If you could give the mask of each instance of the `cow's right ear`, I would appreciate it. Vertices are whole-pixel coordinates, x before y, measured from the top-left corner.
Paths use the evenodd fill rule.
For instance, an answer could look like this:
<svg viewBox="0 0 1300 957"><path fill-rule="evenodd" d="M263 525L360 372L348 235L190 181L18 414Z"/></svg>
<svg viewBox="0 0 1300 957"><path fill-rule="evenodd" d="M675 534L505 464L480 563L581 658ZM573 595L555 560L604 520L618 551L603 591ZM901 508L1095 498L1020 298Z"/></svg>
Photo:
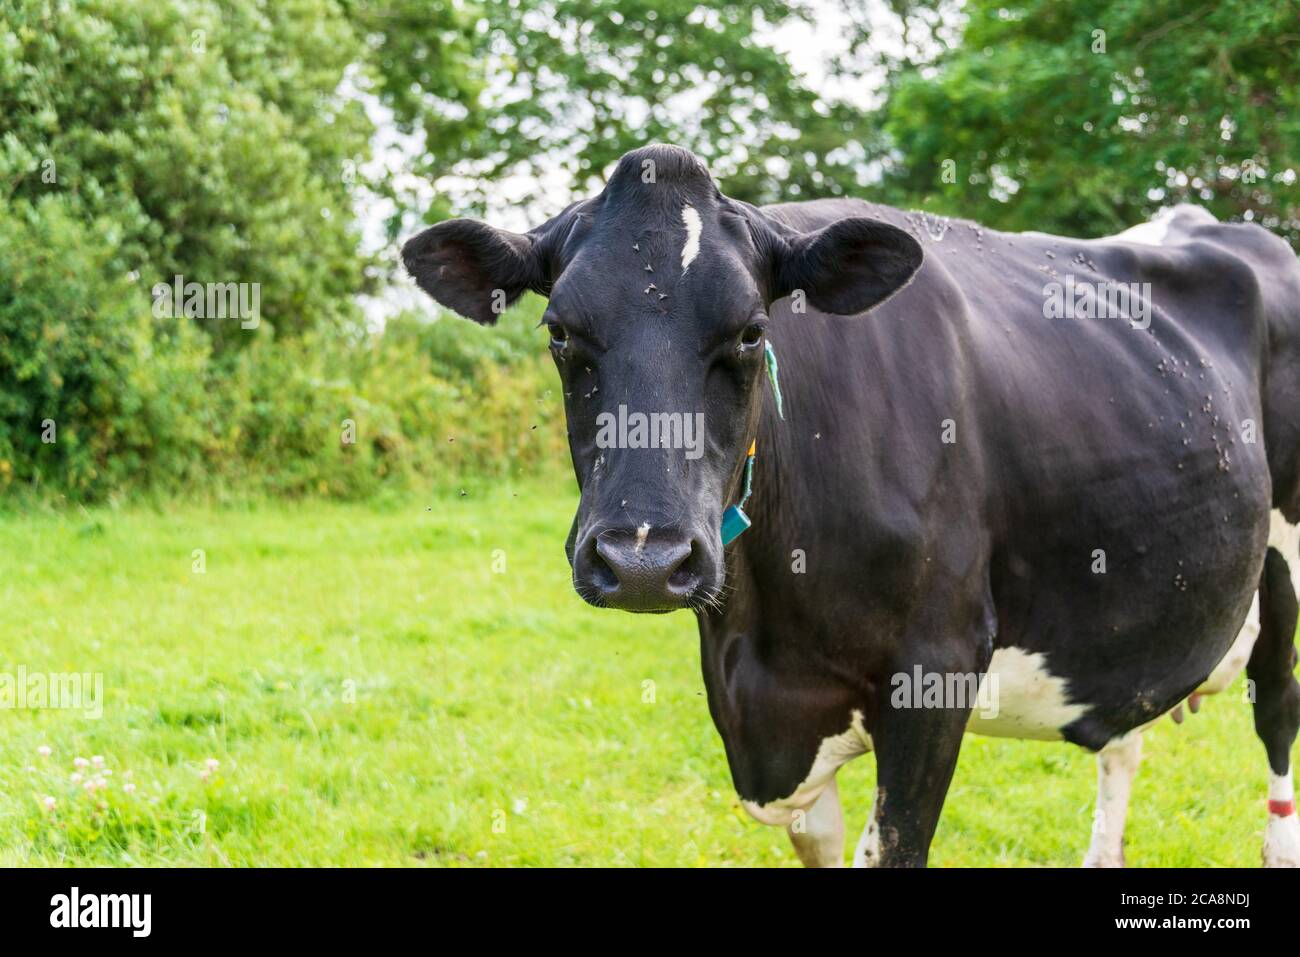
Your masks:
<svg viewBox="0 0 1300 957"><path fill-rule="evenodd" d="M865 312L885 301L909 283L924 261L922 246L907 232L882 221L864 217L850 217L833 222L814 232L783 236L772 244L772 296L777 299L802 288L815 308L830 314L853 315Z"/></svg>
<svg viewBox="0 0 1300 957"><path fill-rule="evenodd" d="M401 255L407 270L422 289L443 306L481 324L495 324L500 315L526 291L543 287L542 264L534 245L535 237L499 229L470 219L454 219L437 224L411 239L403 246Z"/></svg>

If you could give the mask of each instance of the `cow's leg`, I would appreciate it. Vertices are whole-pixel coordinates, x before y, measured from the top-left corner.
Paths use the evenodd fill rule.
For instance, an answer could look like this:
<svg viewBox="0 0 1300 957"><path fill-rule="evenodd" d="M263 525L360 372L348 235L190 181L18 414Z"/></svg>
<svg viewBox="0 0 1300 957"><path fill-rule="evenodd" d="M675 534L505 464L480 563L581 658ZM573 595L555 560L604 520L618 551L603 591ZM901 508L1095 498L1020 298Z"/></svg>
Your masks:
<svg viewBox="0 0 1300 957"><path fill-rule="evenodd" d="M871 817L855 852L854 867L925 867L929 849L957 760L971 707L895 709L886 702L881 706L877 726L873 731L877 761L877 791Z"/></svg>
<svg viewBox="0 0 1300 957"><path fill-rule="evenodd" d="M1123 846L1125 824L1132 784L1140 764L1142 736L1140 731L1134 731L1108 744L1097 756L1098 780L1096 807L1091 842L1083 863L1083 867L1102 868L1116 868L1125 866Z"/></svg>
<svg viewBox="0 0 1300 957"><path fill-rule="evenodd" d="M844 867L845 826L836 780L833 776L815 803L804 812L797 812L787 830L796 853L803 864L808 867Z"/></svg>
<svg viewBox="0 0 1300 957"><path fill-rule="evenodd" d="M1260 634L1247 666L1247 675L1253 685L1255 729L1266 749L1270 769L1269 812L1264 841L1263 856L1265 867L1300 866L1300 826L1295 811L1290 754L1300 723L1300 686L1292 673L1297 659L1293 641L1297 619L1297 601L1287 562L1278 551L1270 547L1266 556L1260 591Z"/></svg>

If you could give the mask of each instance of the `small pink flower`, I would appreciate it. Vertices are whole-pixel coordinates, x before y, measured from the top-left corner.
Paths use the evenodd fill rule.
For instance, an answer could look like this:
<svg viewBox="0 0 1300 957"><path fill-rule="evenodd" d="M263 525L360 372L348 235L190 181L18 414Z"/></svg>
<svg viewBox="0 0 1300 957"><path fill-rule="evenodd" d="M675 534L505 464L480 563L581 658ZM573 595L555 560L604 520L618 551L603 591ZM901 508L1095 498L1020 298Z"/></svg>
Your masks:
<svg viewBox="0 0 1300 957"><path fill-rule="evenodd" d="M53 750L47 745L43 745L37 748L38 755L42 757L49 757Z"/></svg>
<svg viewBox="0 0 1300 957"><path fill-rule="evenodd" d="M134 793L136 789L136 785L129 782L123 785L123 789L124 793L129 794Z"/></svg>
<svg viewBox="0 0 1300 957"><path fill-rule="evenodd" d="M83 775L78 772L74 772L70 778L71 782L75 784L81 782Z"/></svg>
<svg viewBox="0 0 1300 957"><path fill-rule="evenodd" d="M42 800L42 804L47 811L51 811L55 808L57 803L55 797L46 794Z"/></svg>
<svg viewBox="0 0 1300 957"><path fill-rule="evenodd" d="M214 758L210 758L205 762L208 772L215 772L219 767L219 761Z"/></svg>
<svg viewBox="0 0 1300 957"><path fill-rule="evenodd" d="M91 763L97 768L102 768L104 765L104 758L100 755L94 755L91 759Z"/></svg>
<svg viewBox="0 0 1300 957"><path fill-rule="evenodd" d="M84 758L80 757L76 757L73 762L75 767L84 768L88 766L89 762Z"/></svg>

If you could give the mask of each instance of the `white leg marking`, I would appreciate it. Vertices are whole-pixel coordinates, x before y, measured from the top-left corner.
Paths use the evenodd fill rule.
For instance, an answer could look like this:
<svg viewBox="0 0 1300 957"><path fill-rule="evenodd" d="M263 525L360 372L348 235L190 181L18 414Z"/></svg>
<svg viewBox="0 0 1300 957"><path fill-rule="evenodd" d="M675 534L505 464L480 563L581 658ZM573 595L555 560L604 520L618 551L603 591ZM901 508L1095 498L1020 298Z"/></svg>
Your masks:
<svg viewBox="0 0 1300 957"><path fill-rule="evenodd" d="M1300 526L1290 525L1279 510L1273 510L1271 514L1268 544L1279 551L1283 558L1288 562L1293 586L1298 596L1300 596Z"/></svg>
<svg viewBox="0 0 1300 957"><path fill-rule="evenodd" d="M863 712L855 709L851 715L850 726L845 732L823 739L808 775L789 797L761 805L751 801L742 800L743 808L759 822L773 826L790 826L794 819L794 812L810 808L828 785L834 781L835 772L848 761L872 749L871 740L863 725Z"/></svg>
<svg viewBox="0 0 1300 957"><path fill-rule="evenodd" d="M1133 781L1140 765L1142 737L1139 732L1132 732L1111 742L1098 755L1098 789L1091 842L1083 863L1083 867L1102 868L1124 867L1123 839L1126 817Z"/></svg>
<svg viewBox="0 0 1300 957"><path fill-rule="evenodd" d="M687 233L687 237L682 249L681 255L682 271L686 271L699 253L702 228L702 222L698 212L688 204L683 207L681 214Z"/></svg>
<svg viewBox="0 0 1300 957"><path fill-rule="evenodd" d="M1300 823L1294 811L1294 790L1291 769L1279 776L1270 771L1269 793L1270 809L1264 837L1263 862L1266 867L1300 867ZM1278 550L1288 564L1293 586L1300 595L1300 527L1289 524L1279 510L1273 510L1270 517L1269 546Z"/></svg>
<svg viewBox="0 0 1300 957"><path fill-rule="evenodd" d="M992 683L991 691L996 709L996 716L987 715L980 709L973 710L967 728L969 732L992 736L1046 740L1060 740L1060 729L1087 712L1088 705L1070 703L1065 680L1055 676L1048 670L1046 655L1006 646L995 651L990 662L985 682Z"/></svg>
<svg viewBox="0 0 1300 957"><path fill-rule="evenodd" d="M823 868L844 866L845 826L836 781L834 776L808 811L797 811L787 830L797 855L805 866Z"/></svg>
<svg viewBox="0 0 1300 957"><path fill-rule="evenodd" d="M1291 771L1289 769L1284 775L1277 775L1270 772L1269 794L1270 810L1266 827L1263 848L1264 867L1300 867L1300 823L1294 811L1294 791ZM1274 809L1288 804L1292 807L1289 813L1274 813Z"/></svg>
<svg viewBox="0 0 1300 957"><path fill-rule="evenodd" d="M878 788L873 803L868 822L857 844L854 855L853 868L873 868L879 866L881 854L879 825L877 818L879 799Z"/></svg>

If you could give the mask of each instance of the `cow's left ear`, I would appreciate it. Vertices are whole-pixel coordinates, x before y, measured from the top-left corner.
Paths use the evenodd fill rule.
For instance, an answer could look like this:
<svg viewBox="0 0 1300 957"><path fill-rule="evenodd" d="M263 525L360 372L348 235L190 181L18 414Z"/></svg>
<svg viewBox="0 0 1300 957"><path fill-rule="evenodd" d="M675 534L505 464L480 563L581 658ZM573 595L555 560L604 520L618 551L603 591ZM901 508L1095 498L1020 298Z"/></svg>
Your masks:
<svg viewBox="0 0 1300 957"><path fill-rule="evenodd" d="M527 290L543 288L542 266L534 248L535 237L496 228L481 222L467 219L454 219L437 224L411 239L403 246L401 255L406 268L422 289L442 305L481 324L495 324L501 313Z"/></svg>
<svg viewBox="0 0 1300 957"><path fill-rule="evenodd" d="M774 299L802 290L811 304L820 311L840 315L851 315L863 312L881 303L908 284L924 260L922 247L910 234L885 222L863 217L851 217L832 223L814 232L785 236L776 246L772 266Z"/></svg>

